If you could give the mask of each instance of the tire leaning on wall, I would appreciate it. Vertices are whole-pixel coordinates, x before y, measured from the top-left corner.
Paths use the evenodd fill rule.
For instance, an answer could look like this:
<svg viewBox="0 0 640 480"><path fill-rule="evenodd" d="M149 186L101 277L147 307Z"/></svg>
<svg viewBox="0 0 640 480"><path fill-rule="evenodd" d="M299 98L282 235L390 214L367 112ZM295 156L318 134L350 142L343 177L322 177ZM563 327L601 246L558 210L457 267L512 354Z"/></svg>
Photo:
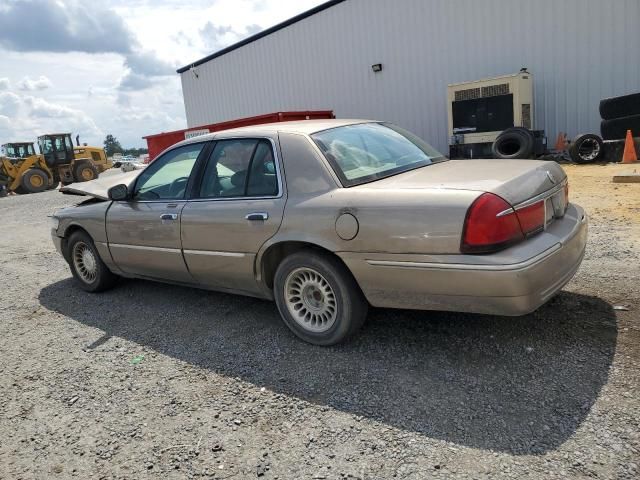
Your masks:
<svg viewBox="0 0 640 480"><path fill-rule="evenodd" d="M601 130L602 138L606 140L617 140L625 138L627 130L631 130L634 137L636 136L640 136L640 114L608 120L603 120L601 123Z"/></svg>
<svg viewBox="0 0 640 480"><path fill-rule="evenodd" d="M593 134L581 134L575 137L569 148L569 154L572 160L576 163L588 163L597 161L603 156L604 148L604 144L602 139L600 136Z"/></svg>
<svg viewBox="0 0 640 480"><path fill-rule="evenodd" d="M634 115L640 115L640 93L636 93L632 94L608 98L601 100L599 109L602 120L611 120Z"/></svg>
<svg viewBox="0 0 640 480"><path fill-rule="evenodd" d="M516 127L507 129L501 133L492 145L492 153L495 158L506 159L527 159L532 157L535 139L531 131L520 127Z"/></svg>

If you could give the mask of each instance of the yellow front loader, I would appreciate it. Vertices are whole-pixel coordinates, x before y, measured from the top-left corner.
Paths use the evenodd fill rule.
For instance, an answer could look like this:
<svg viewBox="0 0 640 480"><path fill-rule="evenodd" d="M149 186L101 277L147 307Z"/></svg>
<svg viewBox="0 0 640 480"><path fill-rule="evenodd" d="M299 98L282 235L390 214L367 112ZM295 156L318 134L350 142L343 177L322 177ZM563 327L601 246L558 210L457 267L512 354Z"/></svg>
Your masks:
<svg viewBox="0 0 640 480"><path fill-rule="evenodd" d="M32 143L12 143L3 145L5 156L0 158L0 190L3 184L9 192L24 193L34 193L57 187L60 182L66 184L91 180L97 178L99 174L112 166L102 148L85 146L73 146L70 133L63 134L49 134L38 137L38 144L41 154L36 154Z"/></svg>

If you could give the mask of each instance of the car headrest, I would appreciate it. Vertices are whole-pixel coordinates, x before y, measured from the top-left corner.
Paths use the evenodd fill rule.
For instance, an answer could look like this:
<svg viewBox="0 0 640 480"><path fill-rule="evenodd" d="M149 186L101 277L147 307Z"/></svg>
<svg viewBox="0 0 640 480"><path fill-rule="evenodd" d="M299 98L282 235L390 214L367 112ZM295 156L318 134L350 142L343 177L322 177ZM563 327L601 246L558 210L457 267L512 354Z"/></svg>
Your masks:
<svg viewBox="0 0 640 480"><path fill-rule="evenodd" d="M244 187L247 171L245 170L241 170L232 175L230 179L231 182L234 187Z"/></svg>

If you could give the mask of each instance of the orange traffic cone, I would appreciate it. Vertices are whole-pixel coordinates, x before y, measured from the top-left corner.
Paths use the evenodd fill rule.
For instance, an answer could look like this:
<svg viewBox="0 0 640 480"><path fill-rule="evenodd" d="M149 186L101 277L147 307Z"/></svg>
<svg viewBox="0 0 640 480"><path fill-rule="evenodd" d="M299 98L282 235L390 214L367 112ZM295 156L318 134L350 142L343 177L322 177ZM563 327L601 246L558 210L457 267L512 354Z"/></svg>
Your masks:
<svg viewBox="0 0 640 480"><path fill-rule="evenodd" d="M622 163L634 163L638 161L638 158L631 130L627 130L626 138L625 143L624 150L622 158Z"/></svg>
<svg viewBox="0 0 640 480"><path fill-rule="evenodd" d="M558 135L557 140L555 146L555 150L559 151L563 151L566 149L567 143L567 138L565 133L561 132Z"/></svg>

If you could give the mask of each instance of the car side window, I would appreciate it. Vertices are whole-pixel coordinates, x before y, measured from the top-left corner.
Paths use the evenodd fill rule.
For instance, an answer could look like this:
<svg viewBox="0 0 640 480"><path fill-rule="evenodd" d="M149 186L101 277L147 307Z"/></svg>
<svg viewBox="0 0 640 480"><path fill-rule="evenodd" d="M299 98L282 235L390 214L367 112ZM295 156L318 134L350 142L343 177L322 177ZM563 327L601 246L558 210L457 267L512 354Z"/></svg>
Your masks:
<svg viewBox="0 0 640 480"><path fill-rule="evenodd" d="M231 139L218 141L210 157L204 173L199 195L200 198L233 198L249 196L275 196L278 192L275 161L271 144L268 140L246 139Z"/></svg>
<svg viewBox="0 0 640 480"><path fill-rule="evenodd" d="M137 180L133 199L137 201L160 200L179 200L184 198L188 181L192 170L197 158L204 146L202 142L183 146L170 151L158 158L141 173Z"/></svg>
<svg viewBox="0 0 640 480"><path fill-rule="evenodd" d="M275 162L272 146L269 141L260 141L257 147L252 160L247 187L246 195L250 197L275 196L278 194L278 186Z"/></svg>

